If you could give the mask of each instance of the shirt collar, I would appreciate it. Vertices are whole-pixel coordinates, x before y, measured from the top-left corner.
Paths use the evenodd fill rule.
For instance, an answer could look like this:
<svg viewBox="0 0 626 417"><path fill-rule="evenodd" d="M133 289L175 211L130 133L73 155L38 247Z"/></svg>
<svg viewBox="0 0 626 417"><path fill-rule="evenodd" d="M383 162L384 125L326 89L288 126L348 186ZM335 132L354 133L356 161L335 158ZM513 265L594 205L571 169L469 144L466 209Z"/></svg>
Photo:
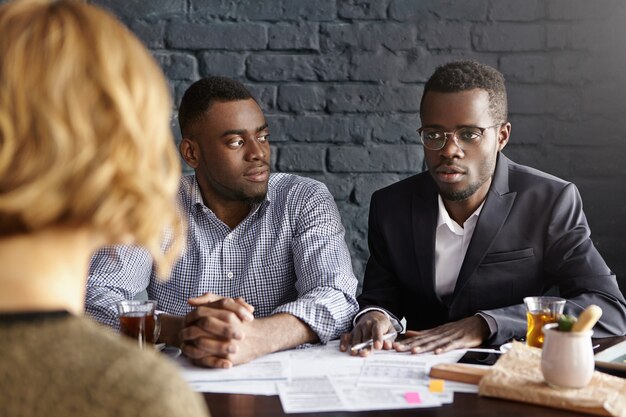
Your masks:
<svg viewBox="0 0 626 417"><path fill-rule="evenodd" d="M446 225L450 230L456 234L463 234L463 228L451 218L444 205L443 200L440 194L438 194L438 212L437 229L439 229L442 225ZM463 226L464 226L470 222L476 222L484 205L485 200L483 200L479 207L473 212L465 222Z"/></svg>
<svg viewBox="0 0 626 417"><path fill-rule="evenodd" d="M204 204L200 190L199 185L197 181L197 178L194 174L193 179L191 193L191 202L193 206L197 206L200 205L204 206Z"/></svg>
<svg viewBox="0 0 626 417"><path fill-rule="evenodd" d="M204 203L196 176L194 174L191 188L191 202L193 207L203 206L206 207ZM265 197L265 200L259 204L256 204L252 206L250 213L256 212L259 207L269 204L271 202L273 195L273 185L272 176L270 176L270 180L268 182L268 190Z"/></svg>

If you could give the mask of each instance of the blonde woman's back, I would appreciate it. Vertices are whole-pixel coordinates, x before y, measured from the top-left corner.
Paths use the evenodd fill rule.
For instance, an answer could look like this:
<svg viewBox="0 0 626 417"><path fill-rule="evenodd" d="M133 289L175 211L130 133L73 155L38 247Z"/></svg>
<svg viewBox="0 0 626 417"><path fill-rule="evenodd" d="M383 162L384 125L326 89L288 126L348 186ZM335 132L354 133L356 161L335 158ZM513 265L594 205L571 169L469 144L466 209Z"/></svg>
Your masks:
<svg viewBox="0 0 626 417"><path fill-rule="evenodd" d="M0 338L4 345L0 359L0 415L16 417L54 416L65 417L98 417L102 416L135 417L144 415L154 417L184 416L188 417L205 416L207 412L203 399L197 394L191 392L179 375L173 364L168 363L166 358L158 357L158 353L141 351L126 340L85 318L76 317L64 312L49 312L45 313L0 314Z"/></svg>
<svg viewBox="0 0 626 417"><path fill-rule="evenodd" d="M0 416L174 416L197 417L209 415L201 395L192 392L169 361L154 351L143 351L118 335L83 318L87 268L94 250L109 244L128 243L144 246L164 272L176 259L185 235L175 204L175 195L181 171L168 123L171 105L167 83L156 62L140 42L108 13L84 2L68 0L24 0L0 4L0 266ZM165 235L169 240L163 253Z"/></svg>

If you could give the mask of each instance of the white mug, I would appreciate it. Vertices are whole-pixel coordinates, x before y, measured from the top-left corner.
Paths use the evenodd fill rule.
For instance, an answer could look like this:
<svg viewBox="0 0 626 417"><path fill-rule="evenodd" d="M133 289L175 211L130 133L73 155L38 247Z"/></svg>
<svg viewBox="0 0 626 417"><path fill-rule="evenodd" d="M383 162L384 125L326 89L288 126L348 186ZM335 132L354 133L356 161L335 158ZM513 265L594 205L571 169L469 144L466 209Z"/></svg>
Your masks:
<svg viewBox="0 0 626 417"><path fill-rule="evenodd" d="M572 388L583 388L590 382L593 375L595 365L591 337L593 330L582 332L559 331L557 322L544 325L543 332L545 337L541 359L541 368L545 379L548 384L555 387Z"/></svg>

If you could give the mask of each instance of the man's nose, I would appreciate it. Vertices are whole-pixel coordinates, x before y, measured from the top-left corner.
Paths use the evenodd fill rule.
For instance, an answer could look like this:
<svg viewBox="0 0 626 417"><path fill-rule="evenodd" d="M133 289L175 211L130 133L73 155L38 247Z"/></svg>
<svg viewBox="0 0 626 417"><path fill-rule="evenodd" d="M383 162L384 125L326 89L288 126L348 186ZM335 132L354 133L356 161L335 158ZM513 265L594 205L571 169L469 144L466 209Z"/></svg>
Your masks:
<svg viewBox="0 0 626 417"><path fill-rule="evenodd" d="M439 150L440 155L445 158L462 157L464 154L464 152L460 146L458 139L455 134L450 132L445 132L446 141L442 149Z"/></svg>
<svg viewBox="0 0 626 417"><path fill-rule="evenodd" d="M247 159L254 160L265 159L266 155L266 151L262 144L258 142L257 138L253 137L248 141L247 154Z"/></svg>

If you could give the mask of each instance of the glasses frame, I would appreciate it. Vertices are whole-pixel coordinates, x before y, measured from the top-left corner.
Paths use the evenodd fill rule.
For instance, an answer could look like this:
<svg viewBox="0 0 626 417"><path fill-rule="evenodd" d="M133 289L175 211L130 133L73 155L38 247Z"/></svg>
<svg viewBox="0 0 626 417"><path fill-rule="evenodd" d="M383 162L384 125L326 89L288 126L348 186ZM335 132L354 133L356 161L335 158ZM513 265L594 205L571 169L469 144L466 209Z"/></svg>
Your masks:
<svg viewBox="0 0 626 417"><path fill-rule="evenodd" d="M476 144L477 146L482 139L486 130L496 127L501 127L503 123L498 123L493 125L485 127L471 126L465 126L455 130L451 132L448 132L434 128L431 129L439 131L444 134L444 139L441 147L436 148L430 147L425 143L422 134L425 128L420 127L417 132L423 145L426 149L437 151L443 149L446 145L448 141L449 136L452 137L457 147L463 150L467 150L461 144L457 135L458 132L464 129L471 128L477 128L480 132L480 136Z"/></svg>

